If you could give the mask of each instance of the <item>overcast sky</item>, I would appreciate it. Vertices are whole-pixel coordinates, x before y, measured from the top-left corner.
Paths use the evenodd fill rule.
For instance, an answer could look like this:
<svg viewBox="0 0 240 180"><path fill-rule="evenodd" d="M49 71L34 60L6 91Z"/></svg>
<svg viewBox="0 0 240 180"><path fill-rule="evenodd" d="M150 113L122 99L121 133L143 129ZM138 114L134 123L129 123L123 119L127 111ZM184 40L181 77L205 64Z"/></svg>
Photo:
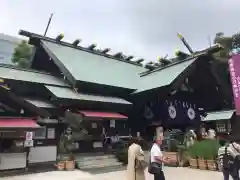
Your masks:
<svg viewBox="0 0 240 180"><path fill-rule="evenodd" d="M66 41L72 41L77 38L81 38L84 46L93 43L99 44L99 48L110 47L114 52L121 51L128 55L132 55L145 58L149 60L154 60L160 55L170 54L171 57L176 48L184 50L184 47L176 36L176 32L182 33L194 50L200 50L208 46L208 35L213 39L216 32L222 31L226 34L231 34L240 30L240 26L238 22L240 18L240 0L156 0L62 0L58 1L54 0L0 0L0 33L3 33L16 36L19 30L22 29L37 33L43 34L50 14L54 11L54 15L49 29L48 36L54 37L61 32L64 33Z"/></svg>

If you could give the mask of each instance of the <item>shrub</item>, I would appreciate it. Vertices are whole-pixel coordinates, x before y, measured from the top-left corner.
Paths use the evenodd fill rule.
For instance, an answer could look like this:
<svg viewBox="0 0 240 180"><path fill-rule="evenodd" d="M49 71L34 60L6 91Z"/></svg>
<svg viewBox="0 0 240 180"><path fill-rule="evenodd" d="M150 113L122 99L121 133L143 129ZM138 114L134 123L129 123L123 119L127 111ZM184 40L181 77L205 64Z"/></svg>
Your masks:
<svg viewBox="0 0 240 180"><path fill-rule="evenodd" d="M188 148L184 145L178 145L177 148L178 149L179 163L180 166L187 167L189 164L188 160L189 160Z"/></svg>
<svg viewBox="0 0 240 180"><path fill-rule="evenodd" d="M132 143L131 139L128 139L128 141L122 141L117 144L117 146L116 144L114 149L115 151L115 155L118 160L119 161L123 163L123 164L127 164L128 162L128 148L131 144ZM140 142L140 146L141 146L143 150L149 150L149 143L143 139L141 139Z"/></svg>
<svg viewBox="0 0 240 180"><path fill-rule="evenodd" d="M119 149L116 153L115 155L119 162L123 162L121 163L126 164L128 163L128 149L126 148L122 148L124 149Z"/></svg>
<svg viewBox="0 0 240 180"><path fill-rule="evenodd" d="M195 158L208 159L206 160L215 159L217 156L217 152L220 146L218 141L214 140L207 139L209 140L205 140L199 141L197 142L188 149L188 153L190 157Z"/></svg>

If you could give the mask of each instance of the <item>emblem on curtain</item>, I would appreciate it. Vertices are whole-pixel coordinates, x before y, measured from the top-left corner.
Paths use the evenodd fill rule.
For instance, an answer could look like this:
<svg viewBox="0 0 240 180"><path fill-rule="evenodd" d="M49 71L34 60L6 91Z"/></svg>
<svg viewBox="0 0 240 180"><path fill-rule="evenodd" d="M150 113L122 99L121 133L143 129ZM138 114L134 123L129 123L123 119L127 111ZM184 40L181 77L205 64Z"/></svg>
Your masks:
<svg viewBox="0 0 240 180"><path fill-rule="evenodd" d="M195 118L196 114L193 108L190 107L187 112L188 116L190 119L191 120L193 120Z"/></svg>
<svg viewBox="0 0 240 180"><path fill-rule="evenodd" d="M151 108L149 106L145 105L144 113L144 117L149 120L150 118L151 120L154 116L153 112Z"/></svg>
<svg viewBox="0 0 240 180"><path fill-rule="evenodd" d="M172 105L171 105L168 107L168 111L170 118L175 119L177 114L176 115L177 111L176 113L176 108Z"/></svg>
<svg viewBox="0 0 240 180"><path fill-rule="evenodd" d="M182 105L184 109L185 107L185 102L182 102Z"/></svg>

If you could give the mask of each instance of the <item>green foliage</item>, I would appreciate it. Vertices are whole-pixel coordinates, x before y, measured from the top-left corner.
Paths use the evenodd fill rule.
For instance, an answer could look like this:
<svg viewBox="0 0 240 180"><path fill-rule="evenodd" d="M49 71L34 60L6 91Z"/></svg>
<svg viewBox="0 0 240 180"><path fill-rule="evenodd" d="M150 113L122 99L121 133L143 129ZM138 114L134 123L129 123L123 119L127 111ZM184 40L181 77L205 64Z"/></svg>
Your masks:
<svg viewBox="0 0 240 180"><path fill-rule="evenodd" d="M180 145L180 142L176 139L170 139L169 142L169 147L168 151L171 152L177 152L178 150L178 145Z"/></svg>
<svg viewBox="0 0 240 180"><path fill-rule="evenodd" d="M23 40L14 50L13 56L12 58L12 62L18 66L24 68L29 68L31 63L31 58L30 60L32 53L32 47L26 42L28 41Z"/></svg>
<svg viewBox="0 0 240 180"><path fill-rule="evenodd" d="M126 148L122 148L124 149L118 149L118 152L117 150L115 155L119 162L123 162L121 163L126 164L128 163L128 149Z"/></svg>
<svg viewBox="0 0 240 180"><path fill-rule="evenodd" d="M192 146L188 149L188 153L191 157L196 158L206 159L208 160L215 159L217 156L217 152L220 146L218 141L214 140L202 140L197 142Z"/></svg>
<svg viewBox="0 0 240 180"><path fill-rule="evenodd" d="M229 54L233 48L235 48L240 47L240 34L238 33L235 34L231 36L225 36L223 32L218 32L220 33L216 33L216 35L214 39L214 43L218 43L221 44L224 48L224 49L214 54L214 57L221 61L226 62L228 61L229 55Z"/></svg>
<svg viewBox="0 0 240 180"><path fill-rule="evenodd" d="M189 164L188 159L189 161L189 158L188 149L186 145L182 144L183 145L179 145L177 146L179 159L179 165L183 167L187 167Z"/></svg>

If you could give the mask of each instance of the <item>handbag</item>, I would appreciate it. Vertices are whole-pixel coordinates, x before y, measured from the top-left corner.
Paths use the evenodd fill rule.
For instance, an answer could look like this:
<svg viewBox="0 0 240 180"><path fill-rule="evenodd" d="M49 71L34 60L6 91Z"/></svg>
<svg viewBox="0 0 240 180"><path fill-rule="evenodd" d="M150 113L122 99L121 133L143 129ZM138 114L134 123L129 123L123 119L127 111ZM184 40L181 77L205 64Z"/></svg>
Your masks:
<svg viewBox="0 0 240 180"><path fill-rule="evenodd" d="M151 157L150 155L149 162L148 171L150 174L159 175L162 173L162 163L152 162L151 161Z"/></svg>

